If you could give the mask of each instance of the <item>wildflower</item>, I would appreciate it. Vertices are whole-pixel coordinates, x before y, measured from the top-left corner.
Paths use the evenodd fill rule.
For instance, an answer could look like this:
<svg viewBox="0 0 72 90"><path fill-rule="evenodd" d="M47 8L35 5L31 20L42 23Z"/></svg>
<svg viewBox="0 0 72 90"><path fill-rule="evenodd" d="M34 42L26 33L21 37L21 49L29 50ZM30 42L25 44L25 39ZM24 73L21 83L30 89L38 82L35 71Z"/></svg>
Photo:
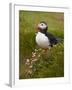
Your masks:
<svg viewBox="0 0 72 90"><path fill-rule="evenodd" d="M38 57L42 56L40 55L39 53Z"/></svg>
<svg viewBox="0 0 72 90"><path fill-rule="evenodd" d="M36 53L33 53L32 57L35 57L36 55Z"/></svg>
<svg viewBox="0 0 72 90"><path fill-rule="evenodd" d="M31 65L33 64L33 60L32 58Z"/></svg>
<svg viewBox="0 0 72 90"><path fill-rule="evenodd" d="M24 63L27 65L30 65L30 63L28 62Z"/></svg>
<svg viewBox="0 0 72 90"><path fill-rule="evenodd" d="M36 55L36 52L33 54Z"/></svg>
<svg viewBox="0 0 72 90"><path fill-rule="evenodd" d="M32 55L36 55L36 52L32 52Z"/></svg>
<svg viewBox="0 0 72 90"><path fill-rule="evenodd" d="M36 52L39 50L35 49L35 53Z"/></svg>
<svg viewBox="0 0 72 90"><path fill-rule="evenodd" d="M40 47L39 51L43 50L41 49Z"/></svg>
<svg viewBox="0 0 72 90"><path fill-rule="evenodd" d="M29 68L32 68L34 66L30 65Z"/></svg>
<svg viewBox="0 0 72 90"><path fill-rule="evenodd" d="M30 65L30 61L31 60L27 59L25 64L28 65Z"/></svg>
<svg viewBox="0 0 72 90"><path fill-rule="evenodd" d="M33 61L37 61L39 59L36 58L34 59L33 60Z"/></svg>
<svg viewBox="0 0 72 90"><path fill-rule="evenodd" d="M25 61L28 63L31 61L28 59Z"/></svg>
<svg viewBox="0 0 72 90"><path fill-rule="evenodd" d="M32 70L30 70L29 69L28 74L32 74Z"/></svg>
<svg viewBox="0 0 72 90"><path fill-rule="evenodd" d="M35 52L32 52L32 56L33 54Z"/></svg>
<svg viewBox="0 0 72 90"><path fill-rule="evenodd" d="M45 51L46 50L42 50L43 54Z"/></svg>

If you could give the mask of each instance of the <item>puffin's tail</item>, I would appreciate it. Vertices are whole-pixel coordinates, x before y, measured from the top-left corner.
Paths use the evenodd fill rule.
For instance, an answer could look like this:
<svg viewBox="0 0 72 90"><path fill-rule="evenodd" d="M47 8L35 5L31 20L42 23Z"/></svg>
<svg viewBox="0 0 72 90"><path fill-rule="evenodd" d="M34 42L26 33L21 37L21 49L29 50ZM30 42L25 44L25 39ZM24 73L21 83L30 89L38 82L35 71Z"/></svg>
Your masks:
<svg viewBox="0 0 72 90"><path fill-rule="evenodd" d="M61 43L65 40L61 38L60 38L56 38L56 39L58 43Z"/></svg>

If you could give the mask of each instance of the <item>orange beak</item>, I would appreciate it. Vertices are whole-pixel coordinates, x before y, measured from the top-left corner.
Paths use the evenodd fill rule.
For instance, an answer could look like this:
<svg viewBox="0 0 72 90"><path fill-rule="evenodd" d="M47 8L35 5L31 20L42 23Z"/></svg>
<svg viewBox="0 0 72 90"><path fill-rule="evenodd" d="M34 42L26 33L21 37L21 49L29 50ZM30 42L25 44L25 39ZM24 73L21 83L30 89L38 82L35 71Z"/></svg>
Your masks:
<svg viewBox="0 0 72 90"><path fill-rule="evenodd" d="M40 30L37 26L36 31L37 34Z"/></svg>

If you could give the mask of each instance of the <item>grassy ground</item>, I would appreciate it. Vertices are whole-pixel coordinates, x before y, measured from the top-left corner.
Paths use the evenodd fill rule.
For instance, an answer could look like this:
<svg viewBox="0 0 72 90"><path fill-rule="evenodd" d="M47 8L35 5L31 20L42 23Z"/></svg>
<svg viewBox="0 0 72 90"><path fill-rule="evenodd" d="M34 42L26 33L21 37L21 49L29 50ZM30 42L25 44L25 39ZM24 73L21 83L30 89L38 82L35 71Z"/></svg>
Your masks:
<svg viewBox="0 0 72 90"><path fill-rule="evenodd" d="M39 50L40 49L37 45L35 41L35 32L37 24L41 21L46 21L49 27L48 28L49 30L48 31L52 33L56 36L62 39L64 39L64 19L63 21L64 14L62 13L53 13L41 12L23 11L19 11L19 77L20 79L33 78L37 78L54 77L63 77L64 75L64 46L63 42L62 42L56 46L50 49L46 54L42 53L43 51L44 50ZM32 58L33 53L37 53L36 54L36 57ZM35 52L35 49L39 51L37 51ZM37 61L32 61L34 59ZM37 56L40 54L40 57Z"/></svg>

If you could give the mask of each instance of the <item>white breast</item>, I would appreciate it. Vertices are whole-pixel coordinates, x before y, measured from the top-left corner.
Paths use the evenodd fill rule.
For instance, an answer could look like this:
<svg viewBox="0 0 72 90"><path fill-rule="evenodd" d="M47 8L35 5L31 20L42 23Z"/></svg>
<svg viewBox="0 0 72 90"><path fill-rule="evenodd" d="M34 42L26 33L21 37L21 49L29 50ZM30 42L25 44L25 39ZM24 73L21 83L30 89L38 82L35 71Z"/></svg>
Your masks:
<svg viewBox="0 0 72 90"><path fill-rule="evenodd" d="M43 34L39 32L38 32L36 36L36 43L42 48L48 48L50 44L48 37L47 37Z"/></svg>

